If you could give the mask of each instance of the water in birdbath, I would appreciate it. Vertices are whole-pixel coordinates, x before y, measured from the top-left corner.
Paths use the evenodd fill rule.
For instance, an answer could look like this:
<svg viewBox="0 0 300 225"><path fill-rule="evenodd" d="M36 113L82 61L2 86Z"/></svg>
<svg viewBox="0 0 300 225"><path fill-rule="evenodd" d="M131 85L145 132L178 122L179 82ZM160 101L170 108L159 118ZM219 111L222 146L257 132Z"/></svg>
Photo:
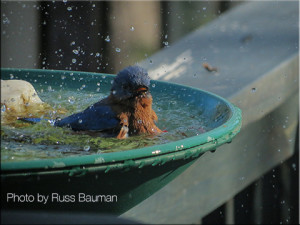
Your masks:
<svg viewBox="0 0 300 225"><path fill-rule="evenodd" d="M162 91L156 92L152 85L153 109L157 113L158 119L157 126L164 132L156 136L143 135L133 136L123 140L112 138L105 138L96 133L75 132L67 128L54 127L46 121L35 124L30 124L17 120L8 125L1 119L1 162L34 160L93 154L104 154L108 152L122 151L131 149L142 148L148 146L162 144L201 134L211 129L208 125L208 123L202 115L201 110L193 105L180 99L176 98L176 94L167 94ZM44 114L44 118L51 118L64 117L83 110L94 103L107 96L109 93L99 92L100 88L95 92L84 90L84 85L77 91L65 88L58 90L50 86L40 85L37 89L38 94L42 100L53 107ZM5 117L5 109L1 113L1 117Z"/></svg>

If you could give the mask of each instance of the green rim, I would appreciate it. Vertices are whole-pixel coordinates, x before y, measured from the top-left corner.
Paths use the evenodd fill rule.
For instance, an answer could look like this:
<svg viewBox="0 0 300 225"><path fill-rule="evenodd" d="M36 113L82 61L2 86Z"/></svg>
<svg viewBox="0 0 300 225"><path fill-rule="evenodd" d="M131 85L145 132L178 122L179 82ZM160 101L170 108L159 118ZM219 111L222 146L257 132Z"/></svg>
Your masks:
<svg viewBox="0 0 300 225"><path fill-rule="evenodd" d="M198 89L182 85L172 84L178 87L202 92L215 98L221 101L227 105L231 112L230 118L220 126L200 135L187 138L181 140L159 145L117 152L87 155L88 156L75 156L52 159L32 160L16 162L7 162L1 163L1 169L3 173L33 170L56 170L62 168L83 166L92 167L110 166L111 168L120 169L131 164L138 166L137 160L142 160L148 164L152 164L159 161L161 162L172 158L173 160L182 159L189 157L196 157L205 152L214 150L219 146L232 140L232 139L240 130L242 122L241 110L225 99L214 94ZM80 73L80 75L104 75L102 74L73 71L44 70L28 69L15 69L1 68L1 72L4 71L40 72L57 72L61 73L65 72L70 73ZM152 81L155 83L166 83L168 82ZM105 76L113 77L115 75L105 74Z"/></svg>

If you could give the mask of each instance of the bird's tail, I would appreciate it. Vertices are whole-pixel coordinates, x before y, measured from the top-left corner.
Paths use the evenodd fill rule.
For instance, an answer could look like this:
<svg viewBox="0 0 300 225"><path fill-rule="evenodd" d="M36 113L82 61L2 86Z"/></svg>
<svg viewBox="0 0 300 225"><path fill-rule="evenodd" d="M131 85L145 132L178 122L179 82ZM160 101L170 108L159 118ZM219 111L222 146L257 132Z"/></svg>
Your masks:
<svg viewBox="0 0 300 225"><path fill-rule="evenodd" d="M25 122L32 123L38 123L42 121L46 121L50 123L52 125L54 125L56 121L55 119L51 119L37 118L24 118L18 117L17 119Z"/></svg>

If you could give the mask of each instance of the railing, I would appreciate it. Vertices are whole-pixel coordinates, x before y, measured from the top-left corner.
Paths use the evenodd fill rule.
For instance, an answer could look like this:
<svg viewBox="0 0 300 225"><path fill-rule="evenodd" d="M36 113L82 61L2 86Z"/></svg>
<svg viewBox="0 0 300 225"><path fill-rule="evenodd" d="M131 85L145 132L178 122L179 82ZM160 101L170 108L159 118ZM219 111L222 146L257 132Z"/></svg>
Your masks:
<svg viewBox="0 0 300 225"><path fill-rule="evenodd" d="M239 3L236 7L186 36L181 38L182 32L171 30L172 20L168 21L168 26L151 16L146 19L151 21L151 31L159 30L153 23L160 27L161 42L154 38L145 39L145 45L151 48L140 64L148 69L153 79L163 80L200 88L217 94L226 98L241 108L243 112L243 126L241 131L231 144L220 147L215 153L206 153L181 175L155 194L121 216L147 223L178 223L182 224L205 223L297 223L299 218L298 203L299 198L298 155L297 129L299 122L299 62L299 35L298 30L299 2L255 2L248 3ZM45 1L40 4L23 1L19 3L14 2L13 11L9 4L1 3L2 11L1 63L3 67L15 67L61 69L107 72L114 72L130 62L126 56L132 50L127 47L132 36L128 36L125 44L116 34L125 27L137 36L131 43L139 43L139 35L143 35L138 26L127 22L126 26L119 26L117 22L111 27L112 15L120 15L128 5L110 7L114 14L107 11L110 2L77 3ZM180 7L180 1L170 7L170 1L151 5L160 14L159 6L172 11L173 7ZM93 10L82 20L77 20L81 15L81 5ZM107 57L101 53L120 48L122 52L114 51ZM139 12L145 16L150 7L141 7ZM87 30L87 33L75 34L75 30ZM149 56L162 46L166 46L156 54ZM91 27L94 20L102 26ZM23 10L23 18L19 17L18 10ZM173 24L180 21L177 14ZM140 58L131 53L131 58ZM194 29L181 26L181 29ZM210 10L204 5L203 10ZM132 11L125 16L132 16ZM54 8L59 4L65 6ZM86 29L87 23L91 29ZM76 64L71 60L76 58ZM46 26L51 23L55 26Z"/></svg>
<svg viewBox="0 0 300 225"><path fill-rule="evenodd" d="M297 159L291 165L282 163L294 154L298 119L299 90L298 85L299 80L298 27L297 19L299 14L297 2L250 2L236 7L216 20L183 38L176 43L151 57L152 64L145 60L141 65L150 70L153 79L163 80L200 88L223 96L241 108L243 112L243 127L240 133L231 144L221 147L214 153L205 154L175 180L146 200L123 215L147 223L180 223L184 224L220 222L227 223L280 223L298 222L297 212L298 194L297 183L292 180L298 178L293 168L298 171ZM252 190L248 191L248 199L237 195L254 183ZM297 208L289 207L283 208L294 199ZM274 180L278 170L282 173L279 183ZM272 220L276 217L272 213L272 209L276 215L280 211L281 216L278 221ZM226 204L211 216L207 216L222 204ZM217 67L217 71L207 71L206 66ZM284 207L282 208L269 205L275 203ZM272 175L266 175L270 170ZM268 185L271 181L274 186ZM263 179L268 176L269 180ZM283 188L279 185L288 186Z"/></svg>

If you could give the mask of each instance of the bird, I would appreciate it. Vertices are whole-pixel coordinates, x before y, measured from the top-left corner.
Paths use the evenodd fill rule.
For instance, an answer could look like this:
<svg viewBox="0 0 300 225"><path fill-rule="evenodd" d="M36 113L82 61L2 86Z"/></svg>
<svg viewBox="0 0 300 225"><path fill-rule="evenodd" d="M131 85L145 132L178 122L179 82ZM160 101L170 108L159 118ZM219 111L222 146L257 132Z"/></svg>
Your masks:
<svg viewBox="0 0 300 225"><path fill-rule="evenodd" d="M156 125L158 118L152 107L153 99L149 89L151 80L146 69L136 65L134 66L129 66L118 72L112 83L110 94L106 97L88 107L84 110L64 118L57 118L52 120L48 120L53 126L62 127L68 127L75 131L101 132L103 134L110 137L115 137L118 139L124 139L130 136L144 134L156 135L162 132ZM46 119L36 118L17 118L26 122L36 123Z"/></svg>

